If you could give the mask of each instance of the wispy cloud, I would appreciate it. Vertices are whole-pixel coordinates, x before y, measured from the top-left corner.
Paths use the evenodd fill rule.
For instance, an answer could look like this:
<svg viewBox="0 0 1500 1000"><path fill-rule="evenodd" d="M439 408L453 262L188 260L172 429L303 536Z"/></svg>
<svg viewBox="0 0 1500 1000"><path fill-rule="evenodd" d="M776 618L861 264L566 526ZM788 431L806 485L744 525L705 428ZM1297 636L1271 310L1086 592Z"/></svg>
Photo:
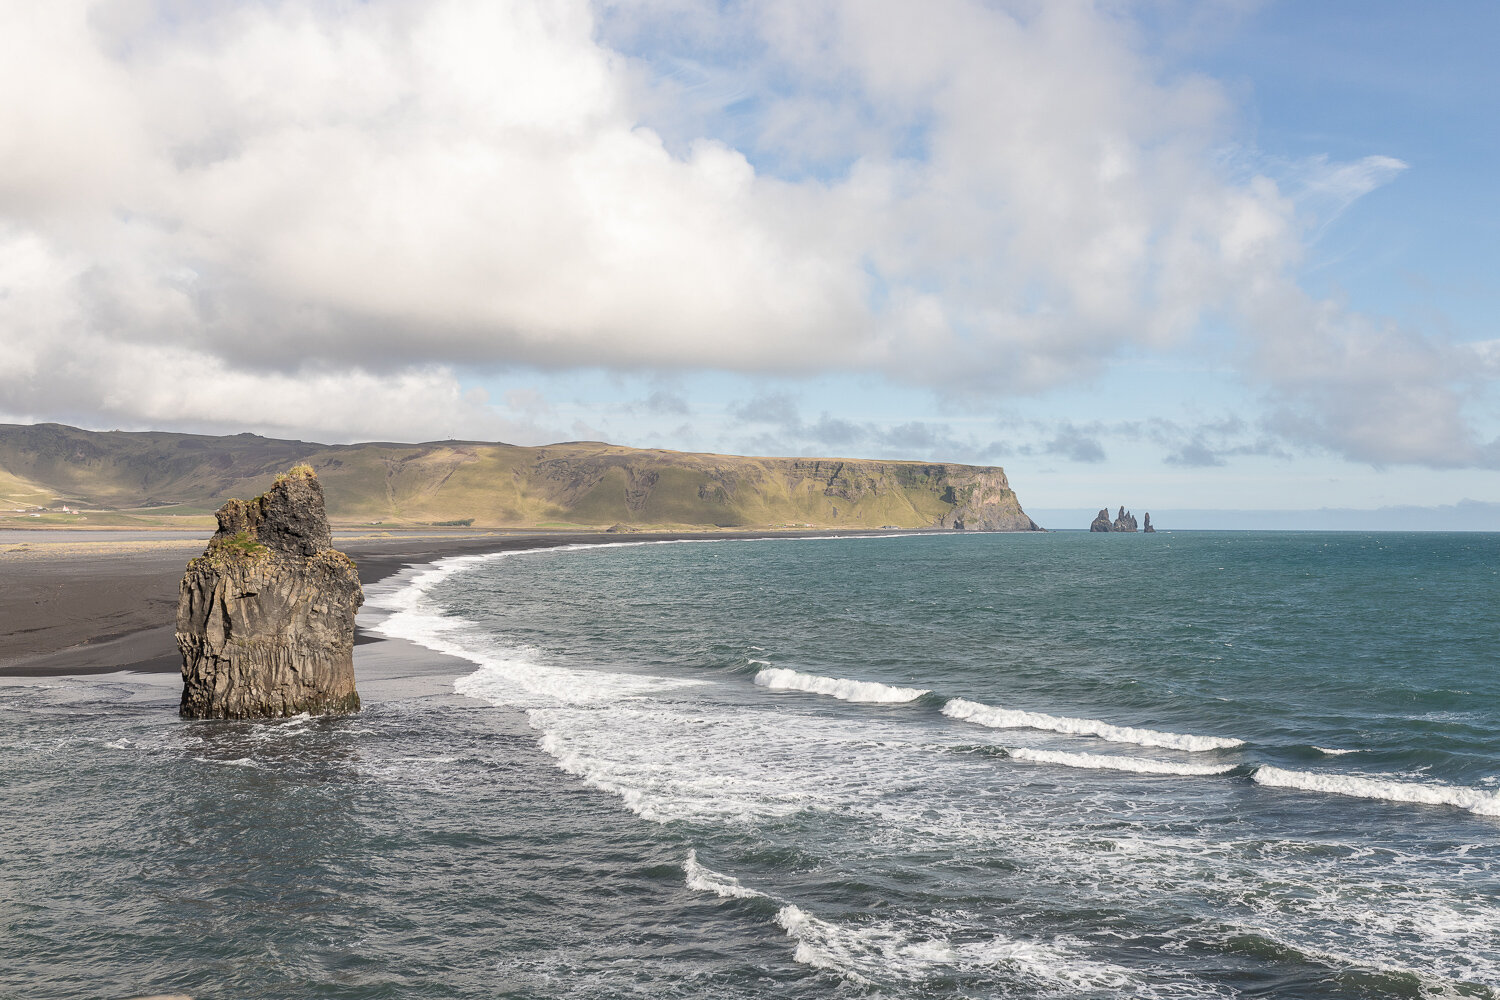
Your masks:
<svg viewBox="0 0 1500 1000"><path fill-rule="evenodd" d="M1388 184L1409 168L1408 164L1398 159L1382 155L1371 155L1352 162L1334 162L1322 155L1299 161L1282 163L1280 172L1284 184L1297 203L1299 215L1313 233L1312 240L1316 241L1356 201L1375 190Z"/></svg>
<svg viewBox="0 0 1500 1000"><path fill-rule="evenodd" d="M733 420L749 426L751 433L740 438L739 449L748 453L771 454L867 455L873 457L921 460L987 461L993 455L994 447L981 445L971 437L960 437L947 423L927 421L906 421L890 423L848 420L823 411L815 420L804 420L799 399L790 393L772 392L731 403L727 410Z"/></svg>
<svg viewBox="0 0 1500 1000"><path fill-rule="evenodd" d="M1096 434L1087 432L1070 424L1064 424L1042 449L1045 454L1060 456L1074 462L1095 464L1105 461L1106 453Z"/></svg>

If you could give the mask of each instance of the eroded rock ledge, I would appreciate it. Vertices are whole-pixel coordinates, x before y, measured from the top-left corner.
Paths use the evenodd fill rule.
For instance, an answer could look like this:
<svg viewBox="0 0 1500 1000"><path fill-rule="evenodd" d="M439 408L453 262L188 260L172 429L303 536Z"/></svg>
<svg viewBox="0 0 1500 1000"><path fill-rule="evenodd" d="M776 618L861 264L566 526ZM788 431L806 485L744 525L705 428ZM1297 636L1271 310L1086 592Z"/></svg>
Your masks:
<svg viewBox="0 0 1500 1000"><path fill-rule="evenodd" d="M230 500L217 511L218 528L203 555L190 562L181 583L176 628L184 685L180 710L184 717L233 719L350 712L360 710L353 669L354 616L364 600L356 569L350 557L333 548L321 485L310 467L300 466L283 476L264 494L250 501Z"/></svg>

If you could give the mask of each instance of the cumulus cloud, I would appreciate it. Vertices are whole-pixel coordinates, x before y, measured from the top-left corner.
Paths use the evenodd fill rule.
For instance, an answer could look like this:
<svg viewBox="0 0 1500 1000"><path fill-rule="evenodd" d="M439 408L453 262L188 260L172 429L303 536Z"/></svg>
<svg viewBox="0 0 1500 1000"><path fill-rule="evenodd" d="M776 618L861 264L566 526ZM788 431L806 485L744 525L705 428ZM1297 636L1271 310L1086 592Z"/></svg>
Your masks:
<svg viewBox="0 0 1500 1000"><path fill-rule="evenodd" d="M1495 379L1478 360L1483 351L1341 310L1332 303L1312 301L1292 290L1246 302L1246 308L1265 332L1248 344L1246 367L1267 385L1265 426L1288 441L1375 465L1407 463L1439 468L1495 465L1500 441L1484 441L1471 414Z"/></svg>
<svg viewBox="0 0 1500 1000"><path fill-rule="evenodd" d="M854 369L947 392L1029 393L1088 377L1121 348L1146 351L1189 343L1205 316L1227 316L1241 333L1244 373L1266 389L1280 432L1366 461L1476 462L1485 452L1464 415L1472 374L1454 348L1384 327L1303 295L1294 282L1311 226L1404 169L1389 157L1299 163L1286 182L1225 167L1236 112L1213 80L1165 73L1134 44L1134 27L1111 6L880 0L811 5L781 0L726 9L707 0L651 4L573 0L378 0L363 4L61 0L7 5L0 53L0 343L0 411L91 414L93 421L232 426L323 428L326 435L415 436L449 424L468 437L531 425L463 392L462 371L517 366L798 373ZM870 440L865 430L829 416L818 433L831 444ZM912 447L947 448L942 433L907 429ZM1098 460L1082 440L1063 454ZM647 409L678 413L665 395ZM1313 363L1284 367L1290 349ZM1399 365L1370 360L1394 348Z"/></svg>

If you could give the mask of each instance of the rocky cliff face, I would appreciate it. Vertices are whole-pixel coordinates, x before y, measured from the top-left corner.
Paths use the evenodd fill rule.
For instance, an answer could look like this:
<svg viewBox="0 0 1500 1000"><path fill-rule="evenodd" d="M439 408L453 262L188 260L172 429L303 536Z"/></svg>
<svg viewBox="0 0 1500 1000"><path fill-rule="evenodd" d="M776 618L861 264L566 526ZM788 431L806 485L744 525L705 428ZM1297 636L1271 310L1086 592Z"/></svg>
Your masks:
<svg viewBox="0 0 1500 1000"><path fill-rule="evenodd" d="M203 555L190 563L180 586L176 633L183 660L182 716L197 718L252 718L357 711L361 705L355 688L352 658L355 614L364 600L353 561L332 547L322 488L311 469L303 466L280 478L267 493L250 501L230 500L217 511L218 529Z"/></svg>
<svg viewBox="0 0 1500 1000"><path fill-rule="evenodd" d="M997 469L983 470L946 465L943 502L955 504L938 522L939 527L964 530L1001 531L1043 531L1022 509L1003 472Z"/></svg>
<svg viewBox="0 0 1500 1000"><path fill-rule="evenodd" d="M1112 524L1107 507L1100 510L1090 526L1090 532L1108 532L1112 530Z"/></svg>

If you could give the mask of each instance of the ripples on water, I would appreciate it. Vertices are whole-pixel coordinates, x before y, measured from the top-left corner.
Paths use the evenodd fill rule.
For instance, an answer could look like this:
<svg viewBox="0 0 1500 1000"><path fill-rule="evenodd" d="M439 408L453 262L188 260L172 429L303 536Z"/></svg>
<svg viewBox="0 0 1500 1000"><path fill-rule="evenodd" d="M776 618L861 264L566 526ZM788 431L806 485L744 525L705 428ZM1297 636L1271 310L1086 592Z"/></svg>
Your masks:
<svg viewBox="0 0 1500 1000"><path fill-rule="evenodd" d="M172 718L176 686L139 677L0 686L0 873L0 985L40 997L182 989L204 996L867 996L1308 997L1500 996L1500 689L1495 670L1497 536L1175 535L1149 537L1007 536L646 546L455 561L371 600L386 630L471 659L456 690L368 687L361 717L257 724L183 723Z"/></svg>

